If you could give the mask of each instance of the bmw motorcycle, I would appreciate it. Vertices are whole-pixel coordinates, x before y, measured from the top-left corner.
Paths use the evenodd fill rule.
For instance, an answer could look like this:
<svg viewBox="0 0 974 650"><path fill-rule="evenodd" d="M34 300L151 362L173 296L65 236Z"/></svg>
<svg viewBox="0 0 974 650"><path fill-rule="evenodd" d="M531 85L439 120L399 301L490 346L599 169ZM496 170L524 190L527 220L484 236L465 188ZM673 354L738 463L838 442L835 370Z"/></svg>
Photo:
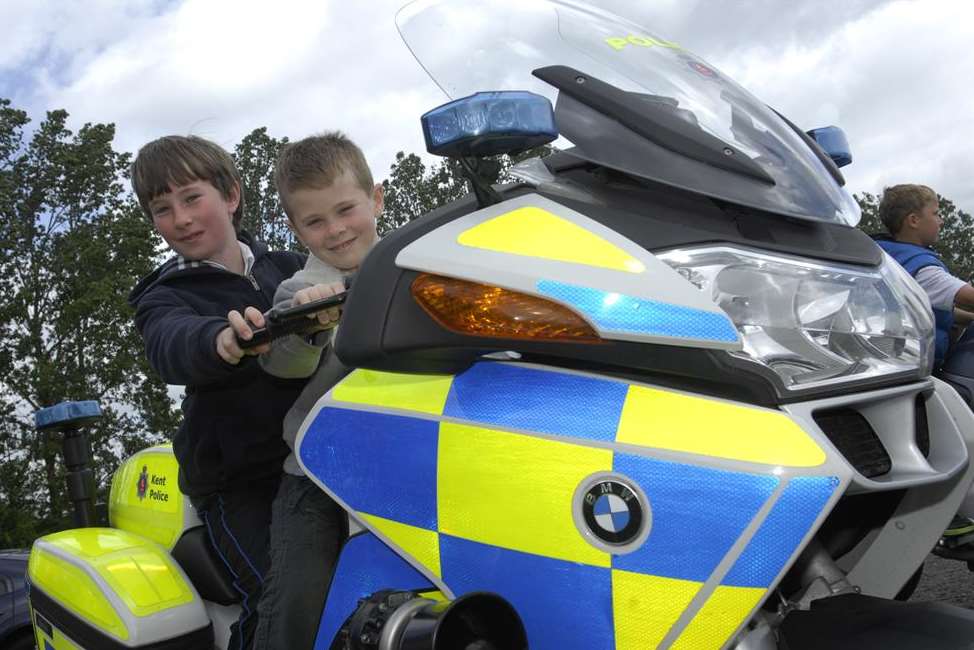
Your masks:
<svg viewBox="0 0 974 650"><path fill-rule="evenodd" d="M298 433L297 454L305 473L349 512L350 529L321 616L315 650L731 648L735 650L802 650L808 648L968 648L974 635L974 612L941 604L894 600L923 562L974 481L974 416L953 388L933 377L933 322L924 292L856 226L860 214L838 167L852 158L837 128L802 131L701 58L621 18L568 0L423 0L405 7L396 18L406 45L451 101L422 117L428 151L459 160L473 192L385 236L365 261L345 304L335 344L339 358L357 369L320 399ZM109 528L82 527L37 539L30 560L32 614L39 646L57 648L221 648L240 607L191 507L176 488L176 464L169 447L155 447L129 458L112 481ZM86 505L85 449L78 426L98 413L92 403L74 403L41 411L39 427L64 430L72 499ZM515 166L516 183L492 187L481 174L483 159L556 141L560 151Z"/></svg>

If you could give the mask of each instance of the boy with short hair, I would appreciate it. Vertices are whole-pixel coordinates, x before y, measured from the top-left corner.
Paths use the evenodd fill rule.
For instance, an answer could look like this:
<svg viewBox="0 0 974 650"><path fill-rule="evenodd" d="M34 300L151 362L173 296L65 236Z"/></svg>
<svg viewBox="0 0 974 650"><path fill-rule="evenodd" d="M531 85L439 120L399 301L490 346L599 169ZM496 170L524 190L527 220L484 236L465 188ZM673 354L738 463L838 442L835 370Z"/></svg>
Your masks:
<svg viewBox="0 0 974 650"><path fill-rule="evenodd" d="M885 189L879 208L879 216L893 238L877 238L877 243L909 272L928 295L935 320L935 369L943 364L949 348L954 324L969 325L974 319L974 286L952 275L937 253L930 248L938 239L942 221L939 215L939 201L937 193L926 185L900 184ZM974 531L974 520L958 512L945 529L942 540L950 547Z"/></svg>
<svg viewBox="0 0 974 650"><path fill-rule="evenodd" d="M254 356L268 346L244 352L237 344L230 323L243 330L244 315L257 326L263 326L262 312L268 310L277 285L303 267L304 257L292 252L268 252L267 247L238 229L243 213L243 195L239 174L226 150L199 137L167 136L142 146L132 166L132 185L144 213L176 255L135 286L128 300L136 310L135 323L144 340L149 363L167 383L186 386L182 421L172 445L179 464L179 487L195 506L242 599L242 614L231 628L229 649L251 648L256 621L256 608L269 562L268 550L271 503L280 484L281 464L289 450L282 440L282 422L305 382L273 377L262 372Z"/></svg>
<svg viewBox="0 0 974 650"><path fill-rule="evenodd" d="M274 179L292 230L311 253L304 269L279 285L274 301L276 307L288 307L324 298L344 290L343 279L355 272L377 240L377 219L383 208L382 186L374 182L362 151L339 131L309 137L284 146L277 161ZM338 505L304 475L292 452L284 462L284 476L272 509L271 568L259 607L258 648L309 648L313 645L335 562L346 532L346 516ZM275 342L260 360L266 372L282 377L310 377L307 385L284 420L284 437L292 451L299 427L318 399L350 371L332 353L330 329L308 337L290 336ZM338 319L337 309L317 315L321 328Z"/></svg>
<svg viewBox="0 0 974 650"><path fill-rule="evenodd" d="M951 329L955 322L964 325L970 323L974 315L965 310L974 309L974 286L952 275L937 253L929 247L937 241L942 223L939 213L939 201L936 192L924 185L903 184L885 188L879 207L879 215L892 238L877 238L877 243L913 276L928 295L934 313L936 328L935 367L942 365L950 343Z"/></svg>

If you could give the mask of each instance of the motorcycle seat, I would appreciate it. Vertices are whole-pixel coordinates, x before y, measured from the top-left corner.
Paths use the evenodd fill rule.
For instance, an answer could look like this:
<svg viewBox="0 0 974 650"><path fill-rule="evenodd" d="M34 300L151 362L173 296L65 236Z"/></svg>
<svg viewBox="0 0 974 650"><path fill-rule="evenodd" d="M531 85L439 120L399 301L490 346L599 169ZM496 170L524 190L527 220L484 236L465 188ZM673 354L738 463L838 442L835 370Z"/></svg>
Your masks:
<svg viewBox="0 0 974 650"><path fill-rule="evenodd" d="M233 579L225 563L215 550L204 527L198 526L184 532L173 548L171 554L187 575L202 599L214 602L221 605L230 605L240 602L240 594L233 588Z"/></svg>

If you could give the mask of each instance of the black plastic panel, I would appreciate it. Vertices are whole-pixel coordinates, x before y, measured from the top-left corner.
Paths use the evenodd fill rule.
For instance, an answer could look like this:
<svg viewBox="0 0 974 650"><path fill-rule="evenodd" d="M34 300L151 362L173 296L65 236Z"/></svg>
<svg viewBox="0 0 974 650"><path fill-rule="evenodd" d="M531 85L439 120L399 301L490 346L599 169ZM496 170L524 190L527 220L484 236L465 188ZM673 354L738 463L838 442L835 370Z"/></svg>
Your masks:
<svg viewBox="0 0 974 650"><path fill-rule="evenodd" d="M930 444L929 425L926 404L927 395L923 394L918 394L915 399L915 440L918 448L924 457L929 457L930 449Z"/></svg>
<svg viewBox="0 0 974 650"><path fill-rule="evenodd" d="M793 611L786 616L779 630L779 649L784 650L860 650L871 649L896 650L969 650L974 636L974 611L941 603L927 602L899 602L858 594L850 594L813 601L809 611Z"/></svg>
<svg viewBox="0 0 974 650"><path fill-rule="evenodd" d="M872 427L863 415L854 409L846 408L840 408L814 412L813 418L829 439L857 471L868 479L888 473L891 468L891 459Z"/></svg>

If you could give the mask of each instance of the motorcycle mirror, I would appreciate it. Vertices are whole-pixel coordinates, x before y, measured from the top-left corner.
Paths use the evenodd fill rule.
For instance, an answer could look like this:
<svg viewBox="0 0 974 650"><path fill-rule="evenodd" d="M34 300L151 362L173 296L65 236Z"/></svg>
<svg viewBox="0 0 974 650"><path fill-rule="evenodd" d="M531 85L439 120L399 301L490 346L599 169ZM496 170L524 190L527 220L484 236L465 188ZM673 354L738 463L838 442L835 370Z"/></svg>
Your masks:
<svg viewBox="0 0 974 650"><path fill-rule="evenodd" d="M498 91L494 92L480 92L442 105L424 114L421 119L427 150L434 155L459 158L481 157L521 151L552 142L558 137L552 105L546 97L523 91Z"/></svg>
<svg viewBox="0 0 974 650"><path fill-rule="evenodd" d="M825 152L835 163L837 167L842 167L852 163L852 158L851 149L845 134L839 127L831 126L810 130L807 133Z"/></svg>

